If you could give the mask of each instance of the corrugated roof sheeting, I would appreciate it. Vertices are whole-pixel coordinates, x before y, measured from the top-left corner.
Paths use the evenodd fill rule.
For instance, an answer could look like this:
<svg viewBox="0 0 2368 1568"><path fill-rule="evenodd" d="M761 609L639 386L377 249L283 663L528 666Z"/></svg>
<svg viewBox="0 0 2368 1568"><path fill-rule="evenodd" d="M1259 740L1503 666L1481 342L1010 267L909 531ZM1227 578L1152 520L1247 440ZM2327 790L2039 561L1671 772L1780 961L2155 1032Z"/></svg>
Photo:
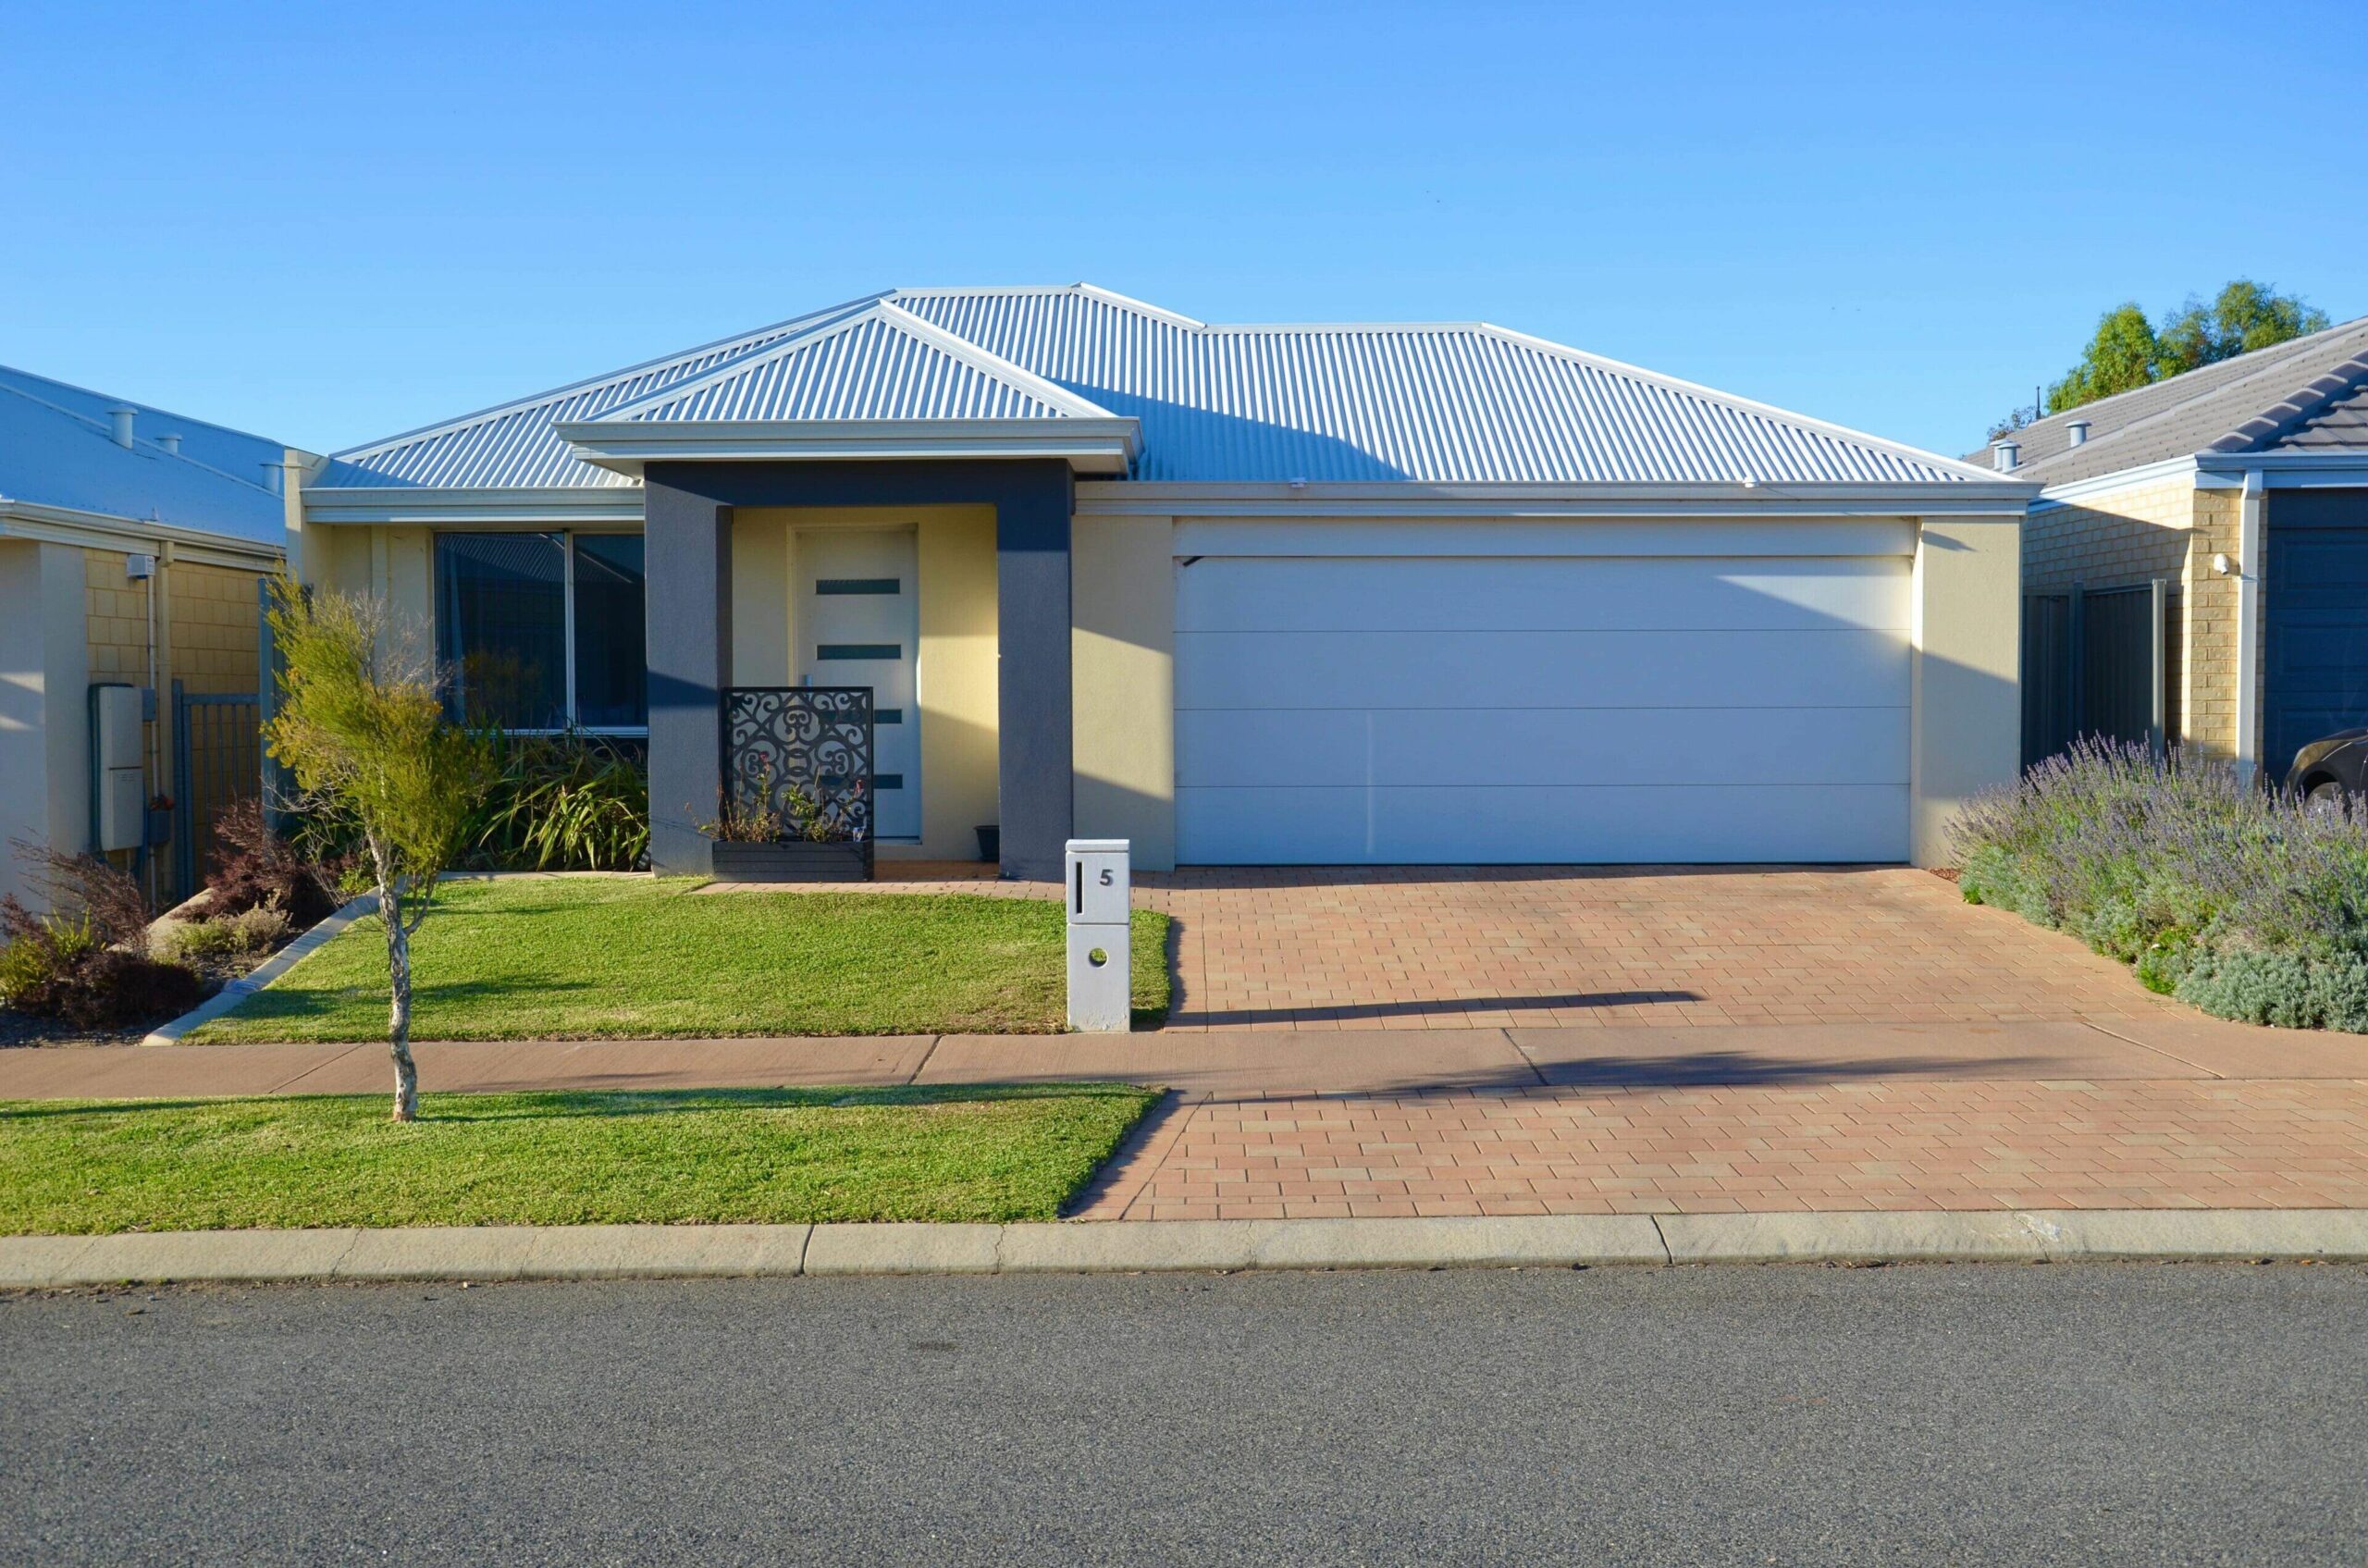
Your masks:
<svg viewBox="0 0 2368 1568"><path fill-rule="evenodd" d="M140 521L155 521L272 546L284 542L283 498L267 488L265 464L282 462L287 449L278 442L0 366L0 498ZM117 406L133 407L134 445L127 449L114 441L108 412ZM172 433L184 438L178 453L158 445L154 438Z"/></svg>
<svg viewBox="0 0 2368 1568"><path fill-rule="evenodd" d="M1943 462L1485 326L1235 327L1205 325L1084 286L1055 289L896 291L699 353L344 456L368 474L329 482L468 487L630 484L575 460L549 428L557 422L591 419L746 359L748 368L633 412L638 419L1039 418L1062 413L1028 377L1141 423L1143 450L1134 474L1145 481L1722 482L1962 482L1970 476ZM894 325L905 313L1022 373L1017 379ZM799 329L822 334L809 346L782 347Z"/></svg>
<svg viewBox="0 0 2368 1568"><path fill-rule="evenodd" d="M557 423L588 419L757 353L810 328L816 321L838 314L835 310L802 317L599 380L590 381L339 455L340 464L324 477L329 485L482 488L566 486L635 487L634 479L583 463L552 428Z"/></svg>
<svg viewBox="0 0 2368 1568"><path fill-rule="evenodd" d="M685 389L681 396L646 406L629 416L640 421L801 421L822 420L1046 418L1066 416L1067 411L875 315L796 347L752 356L744 368Z"/></svg>
<svg viewBox="0 0 2368 1568"><path fill-rule="evenodd" d="M1185 323L1090 290L895 294L898 307L1142 425L1144 451L1136 474L1146 480L1339 481L1400 478L1434 482L1952 481L1966 477L1953 470L1483 327L1233 328Z"/></svg>

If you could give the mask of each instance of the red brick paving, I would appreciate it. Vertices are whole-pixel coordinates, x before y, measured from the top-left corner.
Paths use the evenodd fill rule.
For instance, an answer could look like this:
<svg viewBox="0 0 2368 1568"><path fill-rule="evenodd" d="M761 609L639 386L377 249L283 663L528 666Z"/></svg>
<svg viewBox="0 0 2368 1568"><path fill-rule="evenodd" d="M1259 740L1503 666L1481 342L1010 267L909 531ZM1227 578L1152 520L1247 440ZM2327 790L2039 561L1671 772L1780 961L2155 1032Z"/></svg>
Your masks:
<svg viewBox="0 0 2368 1568"><path fill-rule="evenodd" d="M1538 1089L1178 1100L1143 1142L1104 1177L1081 1217L1136 1219L2028 1208L2315 1208L2368 1206L2368 1080L2166 1080L2103 1081L1858 1081L1795 1088Z"/></svg>
<svg viewBox="0 0 2368 1568"><path fill-rule="evenodd" d="M2164 1008L2117 964L2007 913L1967 906L1950 882L1908 868L1401 868L1194 869L1138 876L1136 902L1176 918L1178 1003L1168 1029L1412 1029L1543 1026L2068 1020L2147 1016ZM1055 885L911 878L924 868L902 867L877 890L1058 897Z"/></svg>

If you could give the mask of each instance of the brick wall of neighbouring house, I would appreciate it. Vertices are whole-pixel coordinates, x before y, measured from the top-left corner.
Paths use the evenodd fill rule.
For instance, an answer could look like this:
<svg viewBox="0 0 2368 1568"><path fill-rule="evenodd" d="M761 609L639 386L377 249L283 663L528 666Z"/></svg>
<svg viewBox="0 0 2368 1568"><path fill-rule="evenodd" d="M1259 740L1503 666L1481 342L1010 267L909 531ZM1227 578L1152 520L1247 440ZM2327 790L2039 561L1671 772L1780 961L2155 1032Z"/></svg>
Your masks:
<svg viewBox="0 0 2368 1568"><path fill-rule="evenodd" d="M2235 560L2240 557L2241 494L2238 489L2198 489L2194 494L2194 523L2186 579L2188 648L2184 677L2191 718L2185 731L2189 745L2213 756L2233 756L2237 749L2237 652L2239 593L2238 577L2215 573L2213 559L2223 552ZM2259 562L2240 562L2241 571L2257 571Z"/></svg>
<svg viewBox="0 0 2368 1568"><path fill-rule="evenodd" d="M259 664L256 574L182 562L160 569L170 613L171 668L158 676L166 692L177 676L191 692L245 693L256 690ZM92 681L145 684L149 677L149 584L125 578L125 554L85 549L86 627Z"/></svg>
<svg viewBox="0 0 2368 1568"><path fill-rule="evenodd" d="M2189 732L2189 719L2197 711L2193 673L2189 668L2188 607L2195 601L2189 586L2198 494L2188 475L2081 499L2078 504L2050 505L2031 513L2025 525L2023 552L2024 589L2027 593L2062 593L2077 583L2090 590L2130 586L2161 578L2169 582L2165 660L2171 677L2166 700L2169 734L2186 744L2203 744L2206 738Z"/></svg>
<svg viewBox="0 0 2368 1568"><path fill-rule="evenodd" d="M174 672L191 692L252 694L258 689L259 643L257 574L180 562L170 567Z"/></svg>
<svg viewBox="0 0 2368 1568"><path fill-rule="evenodd" d="M84 550L85 628L90 681L146 685L151 677L149 587L161 584L160 609L168 611L167 661L157 673L160 722L148 732L150 795L173 794L174 747L167 705L175 678L191 694L255 694L261 656L255 573L183 562L160 566L154 579L128 580L124 552ZM196 872L200 874L213 848L211 815L233 795L253 793L220 784L216 770L206 768L207 747L195 748L201 775L192 828L199 835ZM157 892L174 900L195 889L178 886L177 858L168 851L154 857ZM256 740L241 730L222 767L240 779L251 773ZM133 863L128 852L112 858L127 868Z"/></svg>

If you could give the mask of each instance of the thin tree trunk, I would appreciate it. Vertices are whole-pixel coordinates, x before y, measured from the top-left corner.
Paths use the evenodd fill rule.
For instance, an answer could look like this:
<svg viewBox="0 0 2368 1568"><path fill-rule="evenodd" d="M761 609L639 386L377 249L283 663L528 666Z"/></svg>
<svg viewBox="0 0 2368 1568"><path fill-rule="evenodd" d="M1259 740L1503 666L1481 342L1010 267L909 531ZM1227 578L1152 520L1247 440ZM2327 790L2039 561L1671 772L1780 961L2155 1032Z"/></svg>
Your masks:
<svg viewBox="0 0 2368 1568"><path fill-rule="evenodd" d="M367 841L377 875L381 919L387 937L390 987L389 1039L397 1082L393 1119L399 1123L417 1120L417 1069L410 1046L412 984L409 942L399 883L388 849L373 836Z"/></svg>
<svg viewBox="0 0 2368 1568"><path fill-rule="evenodd" d="M382 897L382 908L394 911L386 915L388 936L391 996L390 1016L390 1046L398 1080L393 1120L408 1123L417 1118L418 1080L415 1063L410 1046L412 989L408 935L396 901Z"/></svg>

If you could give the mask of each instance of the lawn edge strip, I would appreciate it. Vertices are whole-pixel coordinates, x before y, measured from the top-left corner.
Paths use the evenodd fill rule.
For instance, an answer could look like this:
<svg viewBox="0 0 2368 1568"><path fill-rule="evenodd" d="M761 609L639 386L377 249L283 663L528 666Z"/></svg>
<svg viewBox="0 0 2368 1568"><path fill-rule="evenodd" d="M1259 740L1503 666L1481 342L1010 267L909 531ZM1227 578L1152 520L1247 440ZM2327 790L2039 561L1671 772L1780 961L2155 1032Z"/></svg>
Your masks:
<svg viewBox="0 0 2368 1568"><path fill-rule="evenodd" d="M363 1280L559 1280L597 1278L1121 1272L1809 1263L2159 1261L2368 1261L2368 1210L2039 1211L1172 1221L1063 1221L1012 1224L618 1225L191 1232L0 1238L0 1289L52 1289L138 1283Z"/></svg>

